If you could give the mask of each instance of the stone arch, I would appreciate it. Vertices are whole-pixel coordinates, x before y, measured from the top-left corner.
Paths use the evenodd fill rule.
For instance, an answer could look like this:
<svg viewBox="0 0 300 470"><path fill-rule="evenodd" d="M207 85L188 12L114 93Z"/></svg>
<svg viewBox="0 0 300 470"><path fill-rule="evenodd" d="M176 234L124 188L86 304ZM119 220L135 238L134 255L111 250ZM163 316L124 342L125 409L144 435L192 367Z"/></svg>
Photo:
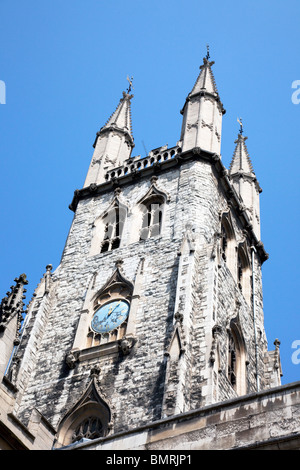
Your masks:
<svg viewBox="0 0 300 470"><path fill-rule="evenodd" d="M238 395L242 395L246 394L246 357L247 359L246 346L243 334L237 317L232 319L227 330L227 376L229 381L234 389Z"/></svg>
<svg viewBox="0 0 300 470"><path fill-rule="evenodd" d="M223 213L221 217L221 257L223 258L235 279L236 253L236 240L235 231L233 225L230 211Z"/></svg>
<svg viewBox="0 0 300 470"><path fill-rule="evenodd" d="M109 406L104 399L103 399L97 386L95 378L93 378L88 387L79 400L65 415L62 419L58 428L57 439L55 447L61 447L68 446L77 442L82 439L95 439L100 437L104 437L109 433L111 422L111 411Z"/></svg>
<svg viewBox="0 0 300 470"><path fill-rule="evenodd" d="M122 241L122 237L128 212L128 207L121 200L117 192L114 198L107 208L95 221L92 228L92 236L90 252L90 256L120 248Z"/></svg>
<svg viewBox="0 0 300 470"><path fill-rule="evenodd" d="M250 306L251 300L251 263L246 242L240 243L237 250L237 280L238 286L246 301Z"/></svg>
<svg viewBox="0 0 300 470"><path fill-rule="evenodd" d="M132 226L136 228L135 232L131 234L131 241L145 240L151 237L160 235L162 230L166 203L169 199L169 196L164 192L159 189L156 185L157 177L152 177L152 182L151 186L144 196L139 199L132 211Z"/></svg>

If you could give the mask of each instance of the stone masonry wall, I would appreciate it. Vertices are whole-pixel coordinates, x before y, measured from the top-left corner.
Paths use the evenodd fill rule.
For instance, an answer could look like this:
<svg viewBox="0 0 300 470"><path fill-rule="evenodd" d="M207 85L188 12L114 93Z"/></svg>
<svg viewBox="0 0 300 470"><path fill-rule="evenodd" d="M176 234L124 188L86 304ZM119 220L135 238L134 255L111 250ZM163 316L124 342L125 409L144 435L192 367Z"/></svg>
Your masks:
<svg viewBox="0 0 300 470"><path fill-rule="evenodd" d="M249 308L236 290L236 286L226 270L226 266L217 267L211 256L215 240L215 234L219 229L219 212L225 205L224 197L209 164L202 161L192 161L162 173L158 176L157 187L169 197L164 211L162 231L160 235L147 240L130 243L130 233L135 230L131 217L135 205L147 192L151 185L148 178L137 180L123 187L121 193L122 201L128 208L128 217L124 229L121 247L117 250L89 256L95 220L106 211L115 196L111 192L79 202L64 250L60 265L52 275L51 305L47 306L47 321L43 325L43 334L37 347L27 389L22 392L18 414L23 420L35 406L56 428L65 413L80 399L90 380L90 369L96 364L100 366L99 385L104 397L112 410L114 432L123 431L161 418L166 376L166 365L165 354L173 330L176 294L180 294L187 342L181 365L184 386L183 412L211 403L213 394L221 401L236 394L219 372L219 388L217 392L213 388L213 370L209 362L212 340L212 327L217 320L226 331L226 323L238 296L241 303L241 321L249 349L249 390L253 390L253 356L251 316ZM141 292L136 317L136 343L129 356L122 356L118 353L79 362L74 369L69 369L65 361L65 356L72 347L88 286L94 274L94 292L99 291L113 273L117 260L123 259L122 272L133 285L141 257L145 258ZM195 239L191 284L177 291L179 252L188 224ZM224 369L226 347L223 338L220 343L221 364ZM29 365L22 363L20 374ZM187 298L190 303L184 311ZM180 374L179 369L175 375L177 380Z"/></svg>

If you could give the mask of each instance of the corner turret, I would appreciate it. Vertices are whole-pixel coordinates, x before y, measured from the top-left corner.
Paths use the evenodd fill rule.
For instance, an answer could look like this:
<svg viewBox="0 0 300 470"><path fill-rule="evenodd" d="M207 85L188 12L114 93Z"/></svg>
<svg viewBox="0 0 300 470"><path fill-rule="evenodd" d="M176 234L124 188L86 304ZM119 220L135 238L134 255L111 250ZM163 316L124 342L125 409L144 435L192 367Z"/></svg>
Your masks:
<svg viewBox="0 0 300 470"><path fill-rule="evenodd" d="M209 52L203 60L203 64L200 67L200 73L192 90L187 97L183 108L181 112L183 119L181 132L182 150L186 151L198 146L203 150L212 152L220 155L221 143L222 115L226 112L220 100L213 73L211 68L214 62L209 60Z"/></svg>
<svg viewBox="0 0 300 470"><path fill-rule="evenodd" d="M134 96L130 94L131 88L131 81L127 92L123 92L123 95L116 109L107 122L97 133L94 145L95 150L92 159L84 185L85 188L91 184L100 184L104 182L104 178L106 171L112 168L120 166L130 157L134 144L131 125L131 100Z"/></svg>
<svg viewBox="0 0 300 470"><path fill-rule="evenodd" d="M229 173L230 178L237 193L240 197L246 208L246 210L252 224L254 232L258 240L260 240L260 206L259 195L262 191L255 175L246 144L247 137L243 135L243 126L240 120L240 128L238 137L235 141L236 146L230 166Z"/></svg>

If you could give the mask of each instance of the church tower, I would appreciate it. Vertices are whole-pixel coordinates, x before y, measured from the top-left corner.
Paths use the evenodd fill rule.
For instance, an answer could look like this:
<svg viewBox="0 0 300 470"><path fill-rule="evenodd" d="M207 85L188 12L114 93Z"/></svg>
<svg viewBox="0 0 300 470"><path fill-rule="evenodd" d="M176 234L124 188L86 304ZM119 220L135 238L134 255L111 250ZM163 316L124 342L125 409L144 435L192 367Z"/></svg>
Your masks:
<svg viewBox="0 0 300 470"><path fill-rule="evenodd" d="M28 306L20 338L7 353L1 376L12 395L10 413L24 427L33 426L33 413L38 413L45 425L49 448L72 446L83 440L107 442L114 436L219 403L280 385L279 347L269 353L264 328L261 267L268 257L260 237L259 188L250 162L243 135L239 134L230 171L224 167L220 155L222 118L225 112L218 93L212 70L213 63L206 56L200 68L200 73L184 104L181 136L175 146L155 148L144 158L131 156L134 143L131 126L131 89L124 92L116 109L96 136L93 155L83 188L76 190L70 206L74 216L58 268L48 266ZM22 294L25 277L17 280L15 301L8 297L1 306L1 325L9 325L1 331L0 340L8 342L12 335L9 329L16 330L17 318L11 307Z"/></svg>

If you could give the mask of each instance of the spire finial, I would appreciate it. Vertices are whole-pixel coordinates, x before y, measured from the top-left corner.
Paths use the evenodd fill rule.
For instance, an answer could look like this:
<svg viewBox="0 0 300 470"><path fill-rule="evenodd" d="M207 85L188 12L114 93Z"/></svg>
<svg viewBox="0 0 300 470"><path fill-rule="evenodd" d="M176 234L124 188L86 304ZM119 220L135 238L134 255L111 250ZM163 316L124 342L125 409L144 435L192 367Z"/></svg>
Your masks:
<svg viewBox="0 0 300 470"><path fill-rule="evenodd" d="M206 58L208 61L210 57L209 49L209 45L207 43L206 47L207 51Z"/></svg>
<svg viewBox="0 0 300 470"><path fill-rule="evenodd" d="M127 75L127 81L129 82L129 86L127 90L128 95L131 91L131 89L133 89L132 83L133 81L133 75L130 79Z"/></svg>
<svg viewBox="0 0 300 470"><path fill-rule="evenodd" d="M240 128L239 133L242 134L243 134L243 127L242 118L237 118L238 123L240 124Z"/></svg>

